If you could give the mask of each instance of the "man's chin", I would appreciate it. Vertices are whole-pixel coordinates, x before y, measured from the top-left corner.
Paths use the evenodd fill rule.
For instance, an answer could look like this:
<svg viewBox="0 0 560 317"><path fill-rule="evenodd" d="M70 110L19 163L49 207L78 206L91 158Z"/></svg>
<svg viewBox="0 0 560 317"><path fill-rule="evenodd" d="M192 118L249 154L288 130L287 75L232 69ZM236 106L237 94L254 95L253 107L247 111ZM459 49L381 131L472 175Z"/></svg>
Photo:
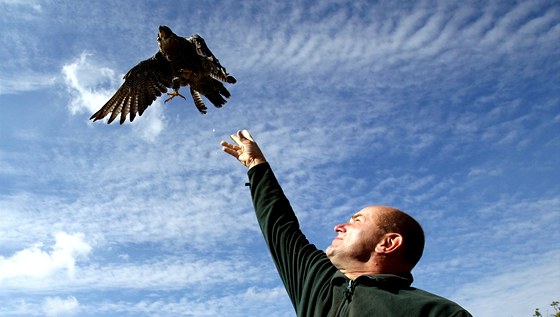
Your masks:
<svg viewBox="0 0 560 317"><path fill-rule="evenodd" d="M334 247L331 245L327 247L325 253L329 259L334 255L335 251Z"/></svg>

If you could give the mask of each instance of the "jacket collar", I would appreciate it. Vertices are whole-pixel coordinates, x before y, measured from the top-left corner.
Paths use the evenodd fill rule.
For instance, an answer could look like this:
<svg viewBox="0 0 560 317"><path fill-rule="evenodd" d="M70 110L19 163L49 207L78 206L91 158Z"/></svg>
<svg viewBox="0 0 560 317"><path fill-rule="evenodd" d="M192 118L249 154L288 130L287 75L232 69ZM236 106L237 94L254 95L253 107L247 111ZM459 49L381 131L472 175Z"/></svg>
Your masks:
<svg viewBox="0 0 560 317"><path fill-rule="evenodd" d="M363 285L376 287L389 290L394 290L406 288L410 287L413 281L413 276L409 273L405 273L401 275L389 274L380 274L362 275L355 279L356 284L361 284ZM338 269L331 280L331 284L340 286L346 283L349 279L341 272Z"/></svg>

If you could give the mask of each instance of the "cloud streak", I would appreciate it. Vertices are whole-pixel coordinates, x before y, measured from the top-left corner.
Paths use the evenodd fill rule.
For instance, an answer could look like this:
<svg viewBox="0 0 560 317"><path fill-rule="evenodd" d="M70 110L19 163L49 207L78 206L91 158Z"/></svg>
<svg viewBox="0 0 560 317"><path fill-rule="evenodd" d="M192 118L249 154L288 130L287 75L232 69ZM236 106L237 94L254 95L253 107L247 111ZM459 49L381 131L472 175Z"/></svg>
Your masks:
<svg viewBox="0 0 560 317"><path fill-rule="evenodd" d="M76 315L79 311L80 305L78 301L75 297L71 296L65 299L58 297L48 297L44 300L43 305L43 311L47 317L69 316Z"/></svg>

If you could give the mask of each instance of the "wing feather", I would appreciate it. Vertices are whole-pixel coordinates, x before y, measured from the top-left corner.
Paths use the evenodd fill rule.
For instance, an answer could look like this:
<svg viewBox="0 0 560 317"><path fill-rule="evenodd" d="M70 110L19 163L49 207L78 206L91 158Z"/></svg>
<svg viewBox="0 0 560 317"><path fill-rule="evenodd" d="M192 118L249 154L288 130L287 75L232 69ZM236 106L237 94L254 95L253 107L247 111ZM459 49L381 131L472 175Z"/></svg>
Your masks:
<svg viewBox="0 0 560 317"><path fill-rule="evenodd" d="M124 77L124 82L117 91L102 108L92 115L90 120L96 121L102 119L111 113L108 123L110 123L120 115L120 124L124 123L128 114L130 114L130 121L133 121L137 114L141 116L148 106L149 107L157 97L166 92L168 88L172 86L172 81L173 75L169 61L159 52L152 57L139 63L131 69L128 72Z"/></svg>
<svg viewBox="0 0 560 317"><path fill-rule="evenodd" d="M144 95L142 94L138 94L140 95L136 96L135 101L132 105L131 103L130 114L130 121L132 122L136 116L136 115L138 112L138 107L140 98Z"/></svg>
<svg viewBox="0 0 560 317"><path fill-rule="evenodd" d="M233 84L236 83L236 79L228 74L226 68L221 65L219 61L216 57L211 51L202 37L197 34L195 34L186 39L194 46L204 68L209 69L209 73L211 77L217 80Z"/></svg>

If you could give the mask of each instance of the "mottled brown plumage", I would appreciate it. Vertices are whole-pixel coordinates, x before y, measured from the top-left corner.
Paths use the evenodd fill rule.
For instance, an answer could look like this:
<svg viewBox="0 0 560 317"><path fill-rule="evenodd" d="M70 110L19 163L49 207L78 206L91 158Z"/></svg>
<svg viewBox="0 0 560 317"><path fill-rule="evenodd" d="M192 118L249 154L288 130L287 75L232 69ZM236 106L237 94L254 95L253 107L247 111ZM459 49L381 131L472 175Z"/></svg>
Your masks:
<svg viewBox="0 0 560 317"><path fill-rule="evenodd" d="M226 70L208 48L203 38L195 34L188 38L179 37L166 26L159 26L158 41L159 51L152 57L139 63L130 70L124 77L124 82L111 99L98 111L89 118L96 122L111 113L107 123L113 122L120 114L120 124L124 123L128 114L131 122L137 114L141 116L146 109L150 105L169 88L173 89L165 103L177 96L184 98L179 92L180 87L190 86L190 92L196 107L203 115L208 111L201 97L204 96L218 108L223 106L231 95L222 82L235 83L236 79L228 74Z"/></svg>

